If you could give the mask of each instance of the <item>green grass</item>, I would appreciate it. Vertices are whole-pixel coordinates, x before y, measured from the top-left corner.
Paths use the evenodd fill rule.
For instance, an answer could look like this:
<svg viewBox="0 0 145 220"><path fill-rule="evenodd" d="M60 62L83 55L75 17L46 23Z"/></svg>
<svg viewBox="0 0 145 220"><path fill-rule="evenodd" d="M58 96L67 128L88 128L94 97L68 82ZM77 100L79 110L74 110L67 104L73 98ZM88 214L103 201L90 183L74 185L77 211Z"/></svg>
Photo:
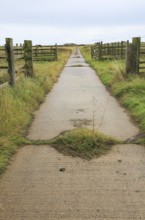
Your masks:
<svg viewBox="0 0 145 220"><path fill-rule="evenodd" d="M50 91L53 85L57 80L61 71L71 52L71 50L61 50L61 53L59 53L59 60L51 62L39 62L34 63L35 77L33 78L23 78L17 82L17 84L15 88L8 87L0 90L0 113L1 111L0 118L0 174L4 171L11 157L17 150L21 146L30 142L24 138L27 132L29 126L33 118L33 113L43 101L46 93Z"/></svg>
<svg viewBox="0 0 145 220"><path fill-rule="evenodd" d="M117 60L108 61L110 60L104 61L97 61L92 59L90 54L90 48L88 47L84 47L83 49L82 47L82 52L86 60L95 71L105 85L112 94L119 99L120 103L127 109L132 117L132 118L137 124L142 131L145 132L145 79L143 76L139 76L134 74L126 75L124 72L125 63L124 60L120 60L116 61Z"/></svg>
<svg viewBox="0 0 145 220"><path fill-rule="evenodd" d="M8 81L9 79L9 77L7 73L6 72L1 70L0 73L0 85Z"/></svg>
<svg viewBox="0 0 145 220"><path fill-rule="evenodd" d="M112 145L119 143L121 143L120 142L111 137L105 135L99 132L85 128L78 128L71 131L66 132L62 135L61 135L54 139L50 141L50 145L56 148L57 150L66 155L68 155L80 157L84 159L91 159L95 157L99 157L100 155L105 154L111 149Z"/></svg>

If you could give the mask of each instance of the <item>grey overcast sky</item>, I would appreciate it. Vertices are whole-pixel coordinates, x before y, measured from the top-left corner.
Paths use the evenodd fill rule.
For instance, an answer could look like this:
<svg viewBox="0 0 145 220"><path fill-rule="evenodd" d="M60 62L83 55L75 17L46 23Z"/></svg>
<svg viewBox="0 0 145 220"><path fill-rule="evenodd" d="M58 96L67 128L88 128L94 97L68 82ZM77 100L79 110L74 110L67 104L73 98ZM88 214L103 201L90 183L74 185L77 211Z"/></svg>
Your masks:
<svg viewBox="0 0 145 220"><path fill-rule="evenodd" d="M52 44L59 43L57 44L70 43L94 43L98 41L110 42L124 40L130 40L132 37L139 36L145 41L145 0L74 0L0 0L0 44L5 44L5 37L12 37L15 43L21 43L25 40L32 40L34 44Z"/></svg>

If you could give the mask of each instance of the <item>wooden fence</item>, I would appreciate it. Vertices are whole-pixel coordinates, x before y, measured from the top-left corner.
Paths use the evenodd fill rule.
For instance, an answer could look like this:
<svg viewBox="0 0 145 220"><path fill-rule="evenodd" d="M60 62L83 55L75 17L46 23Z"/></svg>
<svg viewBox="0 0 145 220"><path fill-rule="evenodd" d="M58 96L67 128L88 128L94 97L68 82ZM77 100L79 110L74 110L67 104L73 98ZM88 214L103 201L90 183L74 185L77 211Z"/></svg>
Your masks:
<svg viewBox="0 0 145 220"><path fill-rule="evenodd" d="M134 37L136 38L132 38L132 43L129 43L129 41L124 41L113 43L107 43L103 44L103 42L101 42L94 44L91 48L91 54L92 58L97 60L114 59L125 59L125 69L126 73L133 73L141 74L145 73L145 42L141 42L141 38L139 37Z"/></svg>
<svg viewBox="0 0 145 220"><path fill-rule="evenodd" d="M99 42L92 46L91 48L91 52L92 58L94 58L100 60L102 60L116 58L114 59L123 58L125 57L126 47L126 46L128 42L122 41L121 42L113 43L107 43L103 44L103 42Z"/></svg>
<svg viewBox="0 0 145 220"><path fill-rule="evenodd" d="M57 60L57 45L53 46L41 45L37 45L33 47L33 60L36 61L48 61Z"/></svg>
<svg viewBox="0 0 145 220"><path fill-rule="evenodd" d="M32 46L32 41L27 41L25 40L23 45L18 46L18 44L15 45L17 46L13 46L13 40L10 38L6 38L6 42L5 46L0 46L0 85L1 83L0 88L1 88L7 84L10 84L11 86L15 86L16 82L16 73L19 72L19 77L22 75L33 77L34 75L33 66L33 62L36 61L48 61L57 60L57 45L53 46L44 46L40 45ZM3 76L4 74L4 81L8 81L8 83L3 83L1 79L2 74ZM7 72L8 74L5 73Z"/></svg>

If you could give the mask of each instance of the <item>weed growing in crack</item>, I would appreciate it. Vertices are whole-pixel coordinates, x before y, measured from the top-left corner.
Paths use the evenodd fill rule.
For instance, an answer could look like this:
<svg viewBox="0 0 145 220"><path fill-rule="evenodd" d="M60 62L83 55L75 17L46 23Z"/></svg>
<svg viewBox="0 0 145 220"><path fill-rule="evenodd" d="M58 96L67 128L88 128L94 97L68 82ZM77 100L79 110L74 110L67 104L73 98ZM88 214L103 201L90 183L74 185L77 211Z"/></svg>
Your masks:
<svg viewBox="0 0 145 220"><path fill-rule="evenodd" d="M69 131L64 134L52 139L50 145L57 149L60 152L66 155L76 156L80 157L84 159L91 159L94 157L98 157L103 154L105 154L111 149L112 145L119 143L121 143L119 141L113 138L94 130L93 132L91 129L83 128L78 128L71 131Z"/></svg>

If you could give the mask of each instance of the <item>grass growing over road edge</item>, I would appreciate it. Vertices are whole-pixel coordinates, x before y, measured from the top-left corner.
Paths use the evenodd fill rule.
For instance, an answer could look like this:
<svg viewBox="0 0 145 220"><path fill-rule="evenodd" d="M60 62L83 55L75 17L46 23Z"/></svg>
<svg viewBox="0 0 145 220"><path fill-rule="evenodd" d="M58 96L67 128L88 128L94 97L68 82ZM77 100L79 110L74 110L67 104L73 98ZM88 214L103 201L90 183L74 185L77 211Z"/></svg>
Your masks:
<svg viewBox="0 0 145 220"><path fill-rule="evenodd" d="M29 141L24 138L27 132L29 124L30 124L33 118L33 113L43 101L46 93L50 91L53 85L57 80L60 73L63 68L65 63L70 55L71 51L70 49L68 50L62 50L59 53L59 60L51 62L38 62L34 63L35 77L33 78L24 78L17 82L16 88L10 88L10 87L0 90L0 174L5 170L8 163L12 155L16 152L18 148L24 144L29 144Z"/></svg>
<svg viewBox="0 0 145 220"><path fill-rule="evenodd" d="M51 141L51 146L55 147L58 151L63 153L66 155L76 156L80 157L84 159L91 159L94 157L98 157L103 154L105 154L111 149L112 145L119 143L119 141L118 141L113 138L108 136L101 133L100 132L85 128L78 128L73 130L72 130L65 133L64 134L57 137Z"/></svg>
<svg viewBox="0 0 145 220"><path fill-rule="evenodd" d="M91 47L87 46L81 49L83 55L85 59L96 72L97 74L105 85L114 96L118 98L123 106L124 105L131 115L133 119L138 125L140 129L144 132L145 132L145 79L144 77L133 74L126 76L124 72L124 62L123 60L117 61L116 60L110 61L96 61L91 58L91 53L90 48ZM145 143L142 138L142 144Z"/></svg>
<svg viewBox="0 0 145 220"><path fill-rule="evenodd" d="M93 158L95 158L107 153L111 148L113 145L122 143L124 143L112 137L106 135L100 132L93 129L83 128L75 128L75 129L68 131L64 132L55 138L48 140L27 140L27 144L30 145L48 145L53 147L58 151L63 154L69 156L78 157L89 160Z"/></svg>

